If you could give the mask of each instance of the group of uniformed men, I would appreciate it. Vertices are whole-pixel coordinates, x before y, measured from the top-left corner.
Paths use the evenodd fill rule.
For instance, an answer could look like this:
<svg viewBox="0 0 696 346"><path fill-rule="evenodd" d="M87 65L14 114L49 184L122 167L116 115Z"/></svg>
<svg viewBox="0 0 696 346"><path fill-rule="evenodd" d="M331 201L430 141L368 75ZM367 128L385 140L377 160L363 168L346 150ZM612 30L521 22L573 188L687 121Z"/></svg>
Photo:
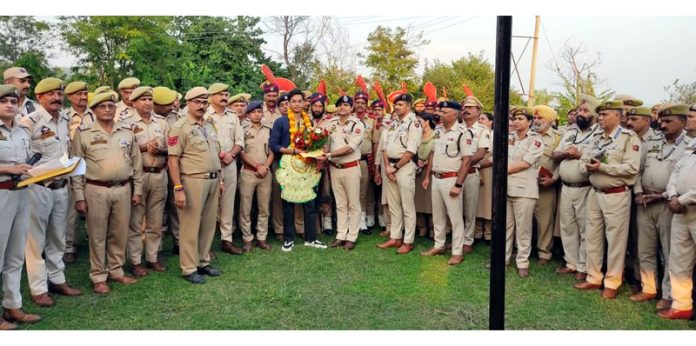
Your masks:
<svg viewBox="0 0 696 346"><path fill-rule="evenodd" d="M109 293L108 281L132 285L152 271L167 271L159 257L165 225L172 237L184 280L204 284L204 276L220 276L220 271L210 265L216 223L221 231L221 250L233 254L249 253L254 246L268 251L269 222L285 252L293 251L296 233L302 233L305 247L326 248L317 235L317 227L336 238L327 246L354 250L358 236L379 223L389 240L377 246L382 249L393 248L401 255L413 250L417 227L424 236L430 227L434 243L422 256L442 255L451 247L450 265L461 264L477 238L490 239L492 143L491 114L482 113L483 104L473 95L462 101L415 99L405 90L371 101L366 91L341 96L330 106L325 94L282 89L270 80L262 83L263 101L252 101L250 94L229 95L229 86L222 83L192 88L183 96L170 88L142 86L137 78L126 78L118 84L118 93L105 85L90 93L85 82L46 78L35 85L36 102L28 99L32 76L22 67L12 67L4 72L4 85L0 86L0 201L4 204L0 226L0 268L3 278L3 312L0 329L16 329L16 323L39 322L40 316L23 312L19 281L25 262L31 298L38 306L54 306L52 294L75 296L83 294L65 281L65 263L75 262L75 231L78 212L86 218L92 287L97 294ZM567 127L556 128L557 112L549 106L512 107L509 116L506 263L510 263L514 251L519 277L527 277L534 235L540 266L551 261L554 236L561 236L565 264L555 272L575 275L577 289L603 289L602 296L613 300L624 279L624 261L639 275L642 289L631 296L631 300L644 301L658 298L660 267L664 268L657 315L669 319L692 318L691 279L696 253L696 107L665 104L646 109L638 99L623 95L603 103L587 95L569 114ZM299 155L306 151L295 146L295 134L307 128L324 128L330 135L323 155L316 157L317 167L325 173L315 189L317 198L305 203L290 203L281 198L281 187L273 177L282 155ZM65 154L85 160L85 175L46 180L22 189L15 184L34 166L61 159ZM238 226L244 246L237 248L232 238ZM127 256L132 277L123 272ZM64 110L64 96L71 106ZM606 251L606 270L602 271Z"/></svg>

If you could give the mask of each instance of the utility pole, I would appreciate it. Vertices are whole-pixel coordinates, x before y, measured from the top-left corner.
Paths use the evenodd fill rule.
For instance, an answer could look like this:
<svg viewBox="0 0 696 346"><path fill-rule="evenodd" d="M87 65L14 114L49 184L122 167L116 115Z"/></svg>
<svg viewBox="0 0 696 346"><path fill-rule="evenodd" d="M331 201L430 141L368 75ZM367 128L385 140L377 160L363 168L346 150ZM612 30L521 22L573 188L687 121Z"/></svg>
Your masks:
<svg viewBox="0 0 696 346"><path fill-rule="evenodd" d="M540 20L540 16L535 16L535 29L533 39L533 47L532 54L531 69L529 87L529 96L527 104L528 107L533 107L535 104L535 83L536 65L538 45L539 38Z"/></svg>

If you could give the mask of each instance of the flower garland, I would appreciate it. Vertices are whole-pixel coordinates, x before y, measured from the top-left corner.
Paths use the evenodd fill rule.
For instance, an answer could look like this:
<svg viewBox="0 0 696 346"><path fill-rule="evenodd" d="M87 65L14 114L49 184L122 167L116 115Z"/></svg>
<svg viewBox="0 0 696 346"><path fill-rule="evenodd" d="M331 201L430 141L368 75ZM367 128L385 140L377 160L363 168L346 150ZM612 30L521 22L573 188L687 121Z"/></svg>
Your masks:
<svg viewBox="0 0 696 346"><path fill-rule="evenodd" d="M289 108L288 113L290 140L290 148L295 148L295 144L296 138L299 131L299 135L303 135L306 128L311 128L312 123L307 113L304 111L301 113L303 121L303 125L301 125L298 132L296 116L293 111Z"/></svg>

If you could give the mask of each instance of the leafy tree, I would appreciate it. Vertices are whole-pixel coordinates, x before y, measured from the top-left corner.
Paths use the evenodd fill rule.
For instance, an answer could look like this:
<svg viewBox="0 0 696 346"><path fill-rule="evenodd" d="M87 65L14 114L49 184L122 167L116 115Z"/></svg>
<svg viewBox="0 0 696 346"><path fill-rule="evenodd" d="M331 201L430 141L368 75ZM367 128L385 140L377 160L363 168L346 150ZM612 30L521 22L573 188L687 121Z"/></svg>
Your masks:
<svg viewBox="0 0 696 346"><path fill-rule="evenodd" d="M7 65L17 61L24 55L28 53L34 53L34 56L43 56L45 61L44 52L53 46L50 36L51 28L47 22L35 20L35 17L23 16L0 16L0 62Z"/></svg>
<svg viewBox="0 0 696 346"><path fill-rule="evenodd" d="M668 99L662 101L664 102L677 103L682 103L690 105L696 104L696 82L688 83L683 83L677 78L673 83L669 85L664 87L664 90L669 93Z"/></svg>

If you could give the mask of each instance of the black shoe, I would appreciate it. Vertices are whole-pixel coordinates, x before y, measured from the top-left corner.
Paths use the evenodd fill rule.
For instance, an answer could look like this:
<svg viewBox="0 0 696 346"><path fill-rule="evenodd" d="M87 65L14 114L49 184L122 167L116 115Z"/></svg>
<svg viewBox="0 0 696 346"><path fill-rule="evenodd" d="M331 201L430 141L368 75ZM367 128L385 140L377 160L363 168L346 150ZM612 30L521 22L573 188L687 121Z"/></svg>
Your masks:
<svg viewBox="0 0 696 346"><path fill-rule="evenodd" d="M197 270L199 274L207 275L212 277L216 277L221 275L221 272L218 270L209 265L203 267L199 267L198 270Z"/></svg>
<svg viewBox="0 0 696 346"><path fill-rule="evenodd" d="M183 276L184 279L194 284L204 284L205 282L205 280L203 276L196 272L194 272L186 276Z"/></svg>
<svg viewBox="0 0 696 346"><path fill-rule="evenodd" d="M179 256L179 246L177 245L173 245L172 252L173 255L175 256Z"/></svg>
<svg viewBox="0 0 696 346"><path fill-rule="evenodd" d="M331 229L324 229L323 232L323 234L328 235L333 235L334 233L335 232Z"/></svg>
<svg viewBox="0 0 696 346"><path fill-rule="evenodd" d="M372 233L372 232L369 228L367 229L361 230L361 233L365 235L371 235Z"/></svg>

